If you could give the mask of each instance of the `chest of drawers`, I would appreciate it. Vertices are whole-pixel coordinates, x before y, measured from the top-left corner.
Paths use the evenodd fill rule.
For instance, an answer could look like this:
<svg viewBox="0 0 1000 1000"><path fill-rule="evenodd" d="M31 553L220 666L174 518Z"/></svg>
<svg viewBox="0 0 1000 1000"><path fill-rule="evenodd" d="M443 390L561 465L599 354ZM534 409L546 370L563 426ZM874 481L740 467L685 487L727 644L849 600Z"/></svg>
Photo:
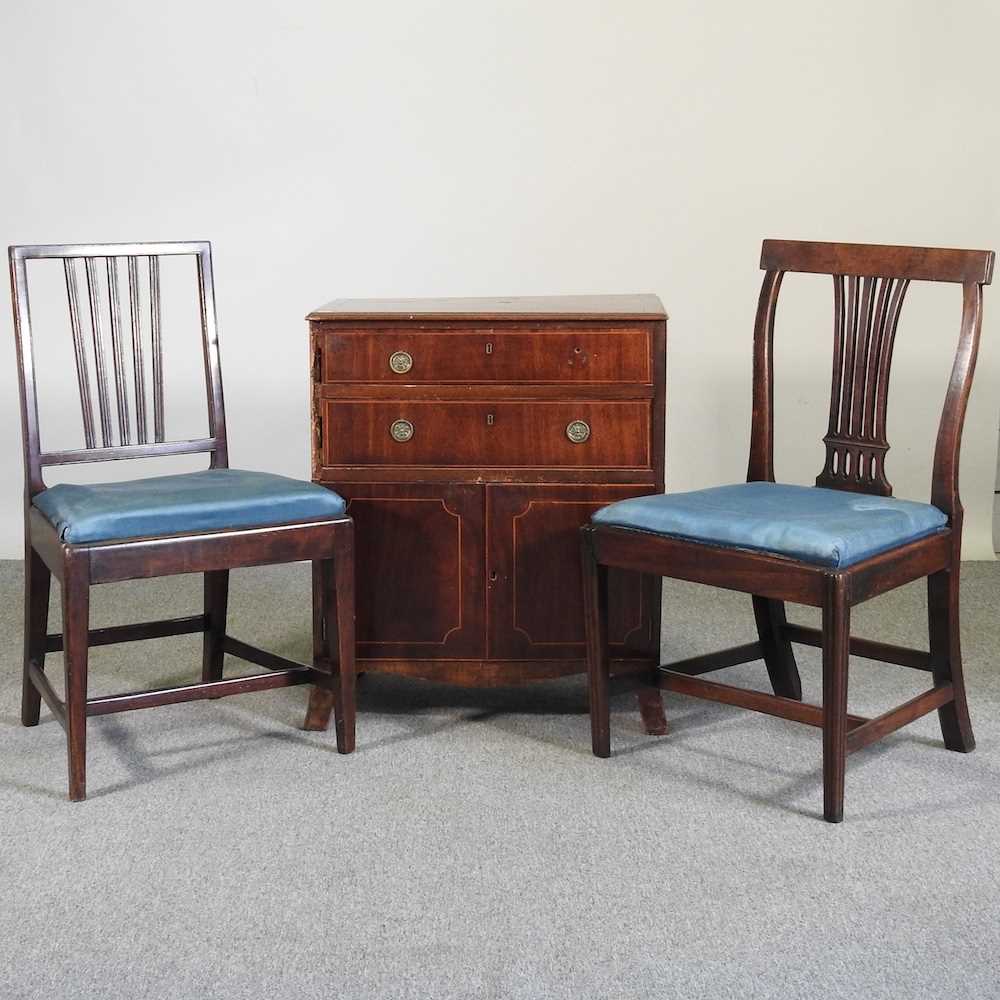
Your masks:
<svg viewBox="0 0 1000 1000"><path fill-rule="evenodd" d="M500 685L585 670L578 529L598 507L618 499L663 489L666 314L655 295L550 298L334 301L309 315L312 357L313 481L333 487L348 500L357 538L357 632L359 667L469 685ZM610 633L617 671L647 666L658 654L659 581L632 576L613 584Z"/></svg>

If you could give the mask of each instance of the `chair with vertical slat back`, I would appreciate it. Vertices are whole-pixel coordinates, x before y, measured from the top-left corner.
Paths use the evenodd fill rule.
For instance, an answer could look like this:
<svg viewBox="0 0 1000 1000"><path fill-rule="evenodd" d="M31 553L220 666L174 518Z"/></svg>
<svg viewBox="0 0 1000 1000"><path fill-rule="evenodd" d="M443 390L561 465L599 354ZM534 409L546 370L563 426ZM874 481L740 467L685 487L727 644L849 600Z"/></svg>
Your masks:
<svg viewBox="0 0 1000 1000"><path fill-rule="evenodd" d="M85 799L86 721L89 716L302 684L318 685L334 702L338 750L349 754L355 744L354 593L353 525L340 496L320 486L275 475L230 469L216 324L210 244L190 243L18 246L9 251L21 397L25 471L25 630L22 723L37 726L42 697L68 734L70 799ZM26 262L53 258L62 260L83 426L84 448L58 451L41 450ZM226 634L226 619L230 568L311 560L315 603L312 665L303 665L252 646ZM166 439L160 259L181 256L194 259L207 394L208 437L174 442ZM171 688L90 698L86 695L89 646L203 632L202 682ZM192 572L204 573L204 613L191 617L95 629L89 626L89 589L96 584ZM208 470L125 482L45 487L43 469L66 464L201 453L209 455ZM63 633L46 634L52 573L62 585ZM268 669L267 674L223 679L223 662L226 652ZM65 690L61 701L44 671L46 653L61 650L64 656Z"/></svg>
<svg viewBox="0 0 1000 1000"><path fill-rule="evenodd" d="M747 483L687 493L635 498L599 510L582 533L593 753L610 756L607 630L607 567L617 567L751 594L759 641L656 668L652 686L730 704L823 728L824 817L833 823L842 820L846 756L937 708L946 748L966 753L974 748L962 670L959 629L959 584L962 520L959 492L959 446L980 336L983 286L991 282L994 252L765 240L760 267L766 271L758 305L754 338L753 410ZM894 342L904 296L911 281L949 282L962 285L963 309L957 348L937 434L929 504L894 499L885 469L887 392ZM813 487L775 484L773 454L773 330L779 288L787 272L831 274L834 282L834 365L825 464ZM850 636L851 607L924 576L928 585L929 651L912 649ZM904 704L871 720L847 713L848 660L850 654L929 672L934 685ZM792 642L822 647L823 706L803 704ZM699 675L761 658L766 665L774 695L705 680ZM788 623L785 601L822 608L822 629Z"/></svg>

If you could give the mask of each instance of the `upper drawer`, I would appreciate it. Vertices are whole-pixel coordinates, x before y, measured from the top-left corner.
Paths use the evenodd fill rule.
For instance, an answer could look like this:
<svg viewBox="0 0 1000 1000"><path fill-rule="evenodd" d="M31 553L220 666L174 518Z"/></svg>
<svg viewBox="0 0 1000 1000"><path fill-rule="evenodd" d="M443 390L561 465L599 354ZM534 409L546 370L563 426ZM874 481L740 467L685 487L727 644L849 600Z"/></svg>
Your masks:
<svg viewBox="0 0 1000 1000"><path fill-rule="evenodd" d="M536 383L549 382L650 384L652 380L649 331L639 326L610 329L555 330L542 328L521 328L514 330L396 329L330 330L326 324L317 324L323 354L321 379L326 382L439 383L455 382Z"/></svg>
<svg viewBox="0 0 1000 1000"><path fill-rule="evenodd" d="M397 400L375 401L338 401L322 400L323 429L322 464L326 466L387 465L454 467L508 467L651 468L651 414L650 401L456 401L440 402Z"/></svg>

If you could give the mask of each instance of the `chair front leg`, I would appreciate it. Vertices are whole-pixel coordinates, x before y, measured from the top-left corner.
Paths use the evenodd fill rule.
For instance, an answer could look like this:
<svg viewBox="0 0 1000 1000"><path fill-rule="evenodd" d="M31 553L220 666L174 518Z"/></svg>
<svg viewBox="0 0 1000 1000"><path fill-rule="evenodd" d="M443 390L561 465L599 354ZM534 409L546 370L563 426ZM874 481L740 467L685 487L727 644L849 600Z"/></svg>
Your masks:
<svg viewBox="0 0 1000 1000"><path fill-rule="evenodd" d="M951 683L955 695L952 701L937 710L946 749L961 752L971 752L976 746L968 710L961 653L959 614L960 567L957 558L951 569L938 572L928 577L927 585L929 630L929 643L933 675L936 685Z"/></svg>
<svg viewBox="0 0 1000 1000"><path fill-rule="evenodd" d="M823 715L823 748L824 818L829 822L842 822L846 765L847 707L850 636L850 608L846 578L837 574L827 577L827 588L822 609Z"/></svg>
<svg viewBox="0 0 1000 1000"><path fill-rule="evenodd" d="M229 583L229 570L219 570L204 573L204 613L207 620L203 641L203 654L202 681L207 682L223 679L224 655L223 643L226 631Z"/></svg>
<svg viewBox="0 0 1000 1000"><path fill-rule="evenodd" d="M334 704L334 717L338 752L345 754L355 750L356 724L355 603L354 533L352 521L336 526L337 537L334 558L327 568L327 581L334 584L326 587L326 631L330 663L336 665L336 679L337 689Z"/></svg>
<svg viewBox="0 0 1000 1000"><path fill-rule="evenodd" d="M32 663L40 671L44 671L46 638L51 586L51 574L48 567L35 551L28 540L26 546L24 568L25 577L24 598L25 621L24 628L24 649L21 716L22 724L28 727L35 726L39 723L41 695L31 679L29 667Z"/></svg>
<svg viewBox="0 0 1000 1000"><path fill-rule="evenodd" d="M791 643L784 635L784 628L787 623L784 602L765 598L755 595L752 599L757 629L765 663L773 690L776 695L802 701L801 681Z"/></svg>
<svg viewBox="0 0 1000 1000"><path fill-rule="evenodd" d="M89 567L86 558L70 556L66 560L62 589L66 729L69 761L69 797L72 802L86 799L86 752L87 684L89 642Z"/></svg>
<svg viewBox="0 0 1000 1000"><path fill-rule="evenodd" d="M607 568L598 562L593 549L591 529L585 526L581 531L581 554L583 597L589 691L589 702L593 755L603 758L610 757L610 707L609 703L610 671L607 633L608 613L608 597Z"/></svg>

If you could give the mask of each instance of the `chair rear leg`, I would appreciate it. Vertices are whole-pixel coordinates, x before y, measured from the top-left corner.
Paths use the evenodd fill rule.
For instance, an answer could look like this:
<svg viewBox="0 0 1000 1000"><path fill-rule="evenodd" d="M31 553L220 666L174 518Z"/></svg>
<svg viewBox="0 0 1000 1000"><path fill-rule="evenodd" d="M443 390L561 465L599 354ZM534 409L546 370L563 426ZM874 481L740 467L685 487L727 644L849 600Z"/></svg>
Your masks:
<svg viewBox="0 0 1000 1000"><path fill-rule="evenodd" d="M45 647L51 586L51 572L28 542L26 546L24 566L25 579L24 600L25 619L24 630L24 653L21 714L22 724L28 727L35 726L39 723L41 696L30 677L29 665L33 663L40 670L44 670L45 658Z"/></svg>
<svg viewBox="0 0 1000 1000"><path fill-rule="evenodd" d="M352 522L336 527L337 537L334 559L327 569L328 574L326 592L327 641L329 646L329 661L336 664L336 694L333 708L338 752L345 755L355 750L356 728L355 601L354 532Z"/></svg>
<svg viewBox="0 0 1000 1000"><path fill-rule="evenodd" d="M844 577L830 576L822 610L823 706L823 746L824 818L829 822L842 822L846 765L847 712L848 675L850 640L850 609Z"/></svg>
<svg viewBox="0 0 1000 1000"><path fill-rule="evenodd" d="M331 668L328 657L326 613L327 590L329 586L328 574L323 567L329 565L318 561L312 561L312 602L313 666L320 670L328 672ZM326 731L333 711L335 697L331 687L317 684L311 688L303 729L309 731Z"/></svg>
<svg viewBox="0 0 1000 1000"><path fill-rule="evenodd" d="M223 644L226 630L229 582L229 570L219 570L204 573L204 613L207 619L207 625L203 640L203 654L202 681L207 682L223 679L224 655Z"/></svg>
<svg viewBox="0 0 1000 1000"><path fill-rule="evenodd" d="M610 757L609 656L607 635L608 601L607 568L598 563L593 548L590 528L584 527L581 531L581 555L589 694L589 704L593 755L603 758Z"/></svg>
<svg viewBox="0 0 1000 1000"><path fill-rule="evenodd" d="M946 748L959 752L971 752L976 746L968 710L961 654L959 609L960 566L957 560L950 570L943 570L928 577L927 585L929 629L929 638L933 675L936 684L952 683L955 699L937 710Z"/></svg>
<svg viewBox="0 0 1000 1000"><path fill-rule="evenodd" d="M645 734L651 736L666 736L669 730L665 714L662 692L653 679L653 683L640 689L636 695ZM652 626L649 653L654 659L655 666L653 672L654 678L658 675L661 658L662 578L645 574L642 579L643 588L649 588Z"/></svg>
<svg viewBox="0 0 1000 1000"><path fill-rule="evenodd" d="M757 629L765 663L773 690L776 695L801 701L802 697L801 681L791 643L785 638L783 630L787 623L784 602L765 598L755 595L752 599Z"/></svg>
<svg viewBox="0 0 1000 1000"><path fill-rule="evenodd" d="M87 563L69 558L66 562L62 590L66 725L69 763L69 797L71 801L80 801L86 798L86 754L87 682L89 643L89 578Z"/></svg>

